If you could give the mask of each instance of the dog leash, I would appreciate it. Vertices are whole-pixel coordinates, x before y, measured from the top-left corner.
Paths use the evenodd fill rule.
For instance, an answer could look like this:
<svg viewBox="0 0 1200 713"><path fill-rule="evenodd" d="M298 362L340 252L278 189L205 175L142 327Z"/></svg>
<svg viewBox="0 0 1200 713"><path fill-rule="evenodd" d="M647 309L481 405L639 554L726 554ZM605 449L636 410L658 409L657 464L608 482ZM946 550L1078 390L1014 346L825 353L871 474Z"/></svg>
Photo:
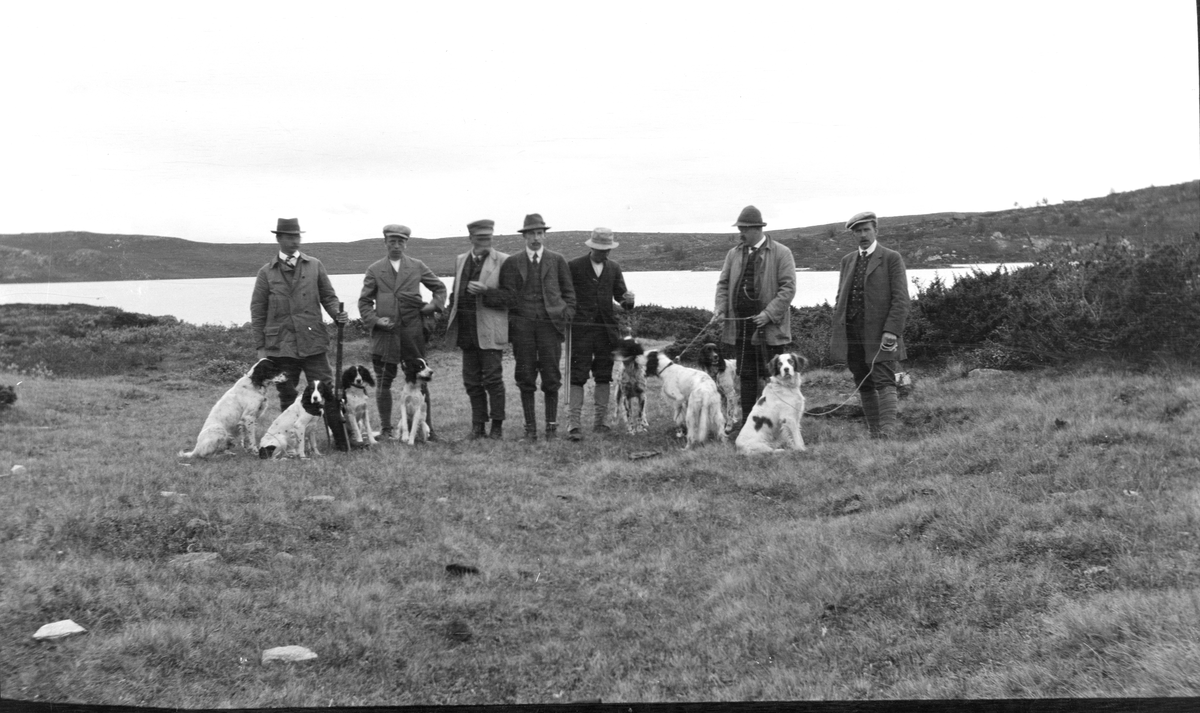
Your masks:
<svg viewBox="0 0 1200 713"><path fill-rule="evenodd" d="M827 411L821 412L808 412L807 415L814 416L827 416L839 410L849 404L851 400L855 399L861 387L873 372L876 360L883 350L882 343L872 359L871 365L869 370L862 380L857 384L855 389L849 397L841 404Z"/></svg>

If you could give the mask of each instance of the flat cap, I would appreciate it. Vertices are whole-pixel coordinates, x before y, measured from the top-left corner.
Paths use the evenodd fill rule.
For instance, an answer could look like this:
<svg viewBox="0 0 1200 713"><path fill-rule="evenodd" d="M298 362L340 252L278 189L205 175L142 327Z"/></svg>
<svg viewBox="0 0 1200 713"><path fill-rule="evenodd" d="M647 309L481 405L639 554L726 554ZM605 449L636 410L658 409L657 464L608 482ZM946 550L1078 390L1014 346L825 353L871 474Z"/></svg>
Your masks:
<svg viewBox="0 0 1200 713"><path fill-rule="evenodd" d="M389 224L384 226L383 231L384 238L391 236L400 236L406 238L406 239L411 237L411 230L409 227L399 224Z"/></svg>
<svg viewBox="0 0 1200 713"><path fill-rule="evenodd" d="M878 225L876 214L870 211L865 211L854 215L846 224L846 230L853 230L857 224L865 222L873 222Z"/></svg>
<svg viewBox="0 0 1200 713"><path fill-rule="evenodd" d="M495 220L483 219L472 222L467 225L469 235L474 236L493 235Z"/></svg>

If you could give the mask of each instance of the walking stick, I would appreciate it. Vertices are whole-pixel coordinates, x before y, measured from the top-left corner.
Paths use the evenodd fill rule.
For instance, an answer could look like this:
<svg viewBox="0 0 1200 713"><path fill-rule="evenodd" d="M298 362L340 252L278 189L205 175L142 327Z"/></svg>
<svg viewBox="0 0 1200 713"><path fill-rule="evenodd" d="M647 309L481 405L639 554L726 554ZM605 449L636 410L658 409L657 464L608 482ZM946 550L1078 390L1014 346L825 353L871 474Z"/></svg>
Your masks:
<svg viewBox="0 0 1200 713"><path fill-rule="evenodd" d="M348 452L350 447L350 440L347 432L344 394L341 387L340 375L342 371L344 326L338 321L337 326L336 364L334 383L335 405L326 405L325 418L327 427L331 433L336 449L343 452ZM344 312L343 303L339 302L339 313Z"/></svg>

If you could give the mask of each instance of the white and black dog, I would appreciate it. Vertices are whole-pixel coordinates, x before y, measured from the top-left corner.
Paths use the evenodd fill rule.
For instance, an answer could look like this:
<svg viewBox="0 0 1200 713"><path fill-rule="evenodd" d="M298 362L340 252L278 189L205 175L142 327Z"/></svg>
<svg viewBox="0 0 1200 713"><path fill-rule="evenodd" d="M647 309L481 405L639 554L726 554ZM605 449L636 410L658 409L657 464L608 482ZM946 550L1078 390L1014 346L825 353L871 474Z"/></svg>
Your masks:
<svg viewBox="0 0 1200 713"><path fill-rule="evenodd" d="M701 349L700 364L701 368L716 382L721 399L723 412L727 428L731 429L741 422L740 387L739 380L735 378L737 363L735 359L722 359L718 344L708 343Z"/></svg>
<svg viewBox="0 0 1200 713"><path fill-rule="evenodd" d="M409 445L414 445L417 440L427 440L429 431L425 416L425 392L435 372L423 358L401 360L400 368L404 375L404 382L399 402L399 420L396 432L396 438Z"/></svg>
<svg viewBox="0 0 1200 713"><path fill-rule="evenodd" d="M666 354L655 350L637 358L638 362L644 364L646 377L656 376L662 381L662 394L667 403L672 405L678 438L686 433L687 442L686 448L702 443L712 435L722 442L726 440L724 416L721 411L720 396L714 380L702 371L676 363Z"/></svg>
<svg viewBox="0 0 1200 713"><path fill-rule="evenodd" d="M787 450L779 445L784 442L793 450L806 451L801 430L801 418L805 409L805 398L801 392L801 380L800 371L807 366L807 360L797 353L785 353L774 356L768 364L769 379L736 439L735 445L739 453L750 454L768 453Z"/></svg>
<svg viewBox="0 0 1200 713"><path fill-rule="evenodd" d="M637 358L645 352L640 344L630 337L626 337L619 340L613 352L614 359L621 364L621 371L616 380L616 421L619 427L623 426L629 434L648 431L648 422L646 414L646 376L644 363L639 364Z"/></svg>
<svg viewBox="0 0 1200 713"><path fill-rule="evenodd" d="M317 447L316 426L324 430L323 414L326 407L334 405L335 398L332 387L327 381L315 380L309 382L301 395L277 417L259 443L258 456L262 459L274 458L278 459L294 452L301 458L306 458L306 443L310 446L314 455L322 455Z"/></svg>
<svg viewBox="0 0 1200 713"><path fill-rule="evenodd" d="M351 439L361 445L365 444L376 445L376 434L372 432L369 420L369 394L366 387L374 387L375 383L371 371L362 365L354 365L346 368L341 377L341 386L346 407L347 425Z"/></svg>
<svg viewBox="0 0 1200 713"><path fill-rule="evenodd" d="M253 453L257 444L257 423L266 407L266 393L269 385L282 383L287 379L275 361L264 358L255 363L217 402L211 409L192 450L178 452L179 458L208 457L226 450L236 437L240 438L240 446Z"/></svg>

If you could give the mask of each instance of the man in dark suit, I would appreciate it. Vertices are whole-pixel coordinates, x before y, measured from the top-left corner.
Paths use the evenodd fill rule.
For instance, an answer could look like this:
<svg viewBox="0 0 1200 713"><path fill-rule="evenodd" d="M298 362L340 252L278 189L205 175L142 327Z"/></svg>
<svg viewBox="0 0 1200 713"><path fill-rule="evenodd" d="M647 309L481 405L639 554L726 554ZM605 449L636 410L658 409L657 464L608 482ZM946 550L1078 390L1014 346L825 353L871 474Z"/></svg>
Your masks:
<svg viewBox="0 0 1200 713"><path fill-rule="evenodd" d="M454 290L447 324L446 343L458 346L462 351L462 378L471 405L472 419L472 439L487 437L497 440L502 439L502 427L505 416L506 397L502 371L502 349L508 343L509 319L499 295L499 274L501 265L508 255L491 248L495 221L481 220L467 224L472 249L456 257ZM491 431L485 434L485 427L490 415Z"/></svg>
<svg viewBox="0 0 1200 713"><path fill-rule="evenodd" d="M255 338L258 359L270 358L280 365L288 380L278 389L281 409L285 410L296 400L301 370L308 382L318 379L332 381L332 372L326 355L329 339L321 314L322 307L337 323L344 324L348 321L346 313L338 309L339 301L325 269L320 261L299 251L302 231L297 220L279 218L274 232L279 246L278 254L258 270L250 304L252 331Z"/></svg>
<svg viewBox="0 0 1200 713"><path fill-rule="evenodd" d="M879 244L877 240L877 217L872 211L855 214L845 225L853 234L859 249L842 258L838 292L833 316L830 352L833 362L845 361L854 378L871 438L890 438L895 428L897 407L895 363L907 358L902 337L910 306L905 264L900 254Z"/></svg>
<svg viewBox="0 0 1200 713"><path fill-rule="evenodd" d="M608 258L609 252L617 246L611 229L597 227L585 243L591 253L569 261L570 274L576 293L576 311L571 326L570 383L568 413L568 438L573 441L582 440L581 417L585 386L590 373L595 379L594 402L594 431L608 431L606 420L613 369L613 350L619 337L617 321L614 312L614 302L619 303L622 309L633 309L635 296L626 289L620 265Z"/></svg>
<svg viewBox="0 0 1200 713"><path fill-rule="evenodd" d="M404 359L425 357L424 316L440 311L445 304L447 291L443 282L421 261L404 254L412 231L405 225L389 224L383 228L386 257L367 267L358 305L364 329L370 329L372 361L377 385L376 396L383 438L395 438L391 386L398 372L398 364ZM428 441L437 440L433 431L428 390L423 387L426 406L426 421L429 426ZM430 303L424 303L419 288L422 284L433 294Z"/></svg>
<svg viewBox="0 0 1200 713"><path fill-rule="evenodd" d="M567 325L575 312L575 293L566 259L562 254L545 249L543 242L548 229L540 214L526 215L523 228L519 230L525 240L525 250L507 258L501 266L499 284L506 306L510 309L509 334L515 361L515 380L520 391L525 422L524 442L534 442L537 438L535 395L539 376L544 397L545 436L548 440L556 438L558 394L561 384L561 345Z"/></svg>

